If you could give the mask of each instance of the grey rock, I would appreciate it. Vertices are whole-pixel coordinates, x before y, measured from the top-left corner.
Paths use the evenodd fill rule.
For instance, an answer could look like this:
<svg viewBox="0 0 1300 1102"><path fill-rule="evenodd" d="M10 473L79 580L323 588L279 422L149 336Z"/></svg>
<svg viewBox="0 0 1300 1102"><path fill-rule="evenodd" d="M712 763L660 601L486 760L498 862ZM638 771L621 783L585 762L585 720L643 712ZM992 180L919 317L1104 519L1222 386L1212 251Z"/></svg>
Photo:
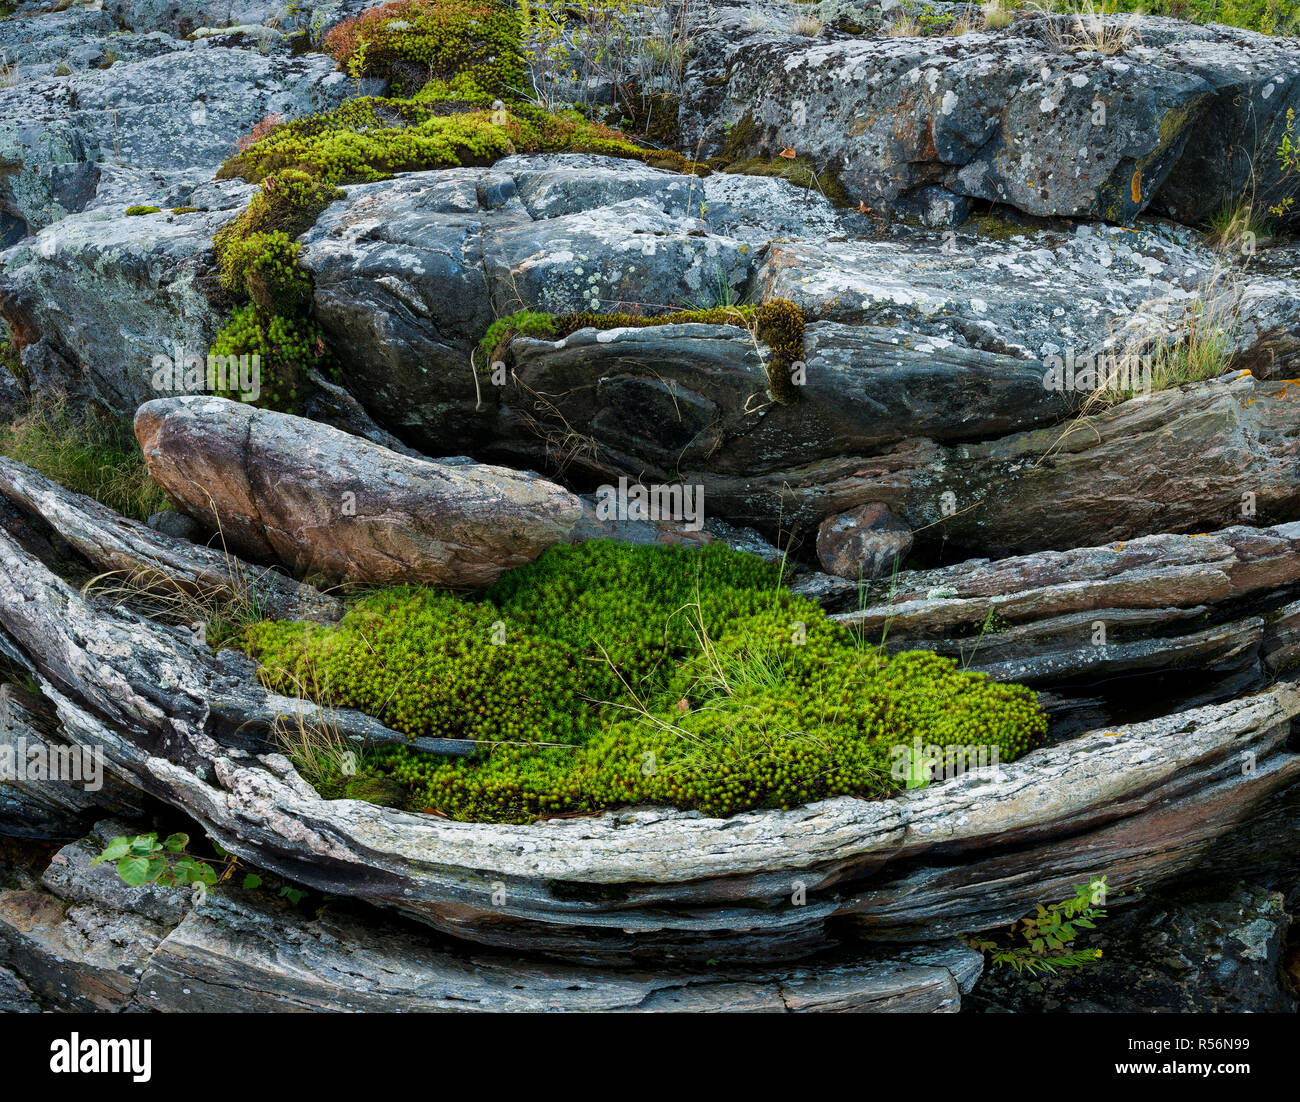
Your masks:
<svg viewBox="0 0 1300 1102"><path fill-rule="evenodd" d="M0 759L5 765L0 771L0 832L11 837L59 840L78 837L98 819L109 813L125 814L138 813L140 800L134 790L109 773L102 761L69 741L42 700L17 684L0 682Z"/></svg>
<svg viewBox="0 0 1300 1102"><path fill-rule="evenodd" d="M703 28L687 68L682 142L711 154L727 144L731 155L773 157L786 147L811 158L818 170L836 174L852 197L878 207L937 183L962 196L1009 204L1031 214L1100 218L1125 224L1153 202L1192 222L1242 191L1250 164L1260 173L1259 185L1270 195L1281 186L1281 167L1232 149L1277 149L1288 106L1296 107L1300 64L1284 44L1264 35L1148 17L1133 20L1137 32L1115 55L1057 46L1050 31L1070 26L1066 18L1019 18L1005 31L929 37L807 38L791 34L778 20L758 27L730 6ZM1189 140L1207 126L1216 136L1209 145ZM1128 17L1105 18L1112 27Z"/></svg>
<svg viewBox="0 0 1300 1102"><path fill-rule="evenodd" d="M195 540L202 530L200 525L194 519L174 510L164 510L150 515L146 522L149 528L176 539Z"/></svg>
<svg viewBox="0 0 1300 1102"><path fill-rule="evenodd" d="M330 109L340 103L351 86L325 56L274 57L247 50L213 47L181 51L63 77L43 78L0 89L0 158L18 167L0 179L0 210L23 219L30 228L40 229L84 208L92 190L81 166L120 160L138 169L184 172L208 165L210 173L233 152L236 140L267 114L291 117Z"/></svg>

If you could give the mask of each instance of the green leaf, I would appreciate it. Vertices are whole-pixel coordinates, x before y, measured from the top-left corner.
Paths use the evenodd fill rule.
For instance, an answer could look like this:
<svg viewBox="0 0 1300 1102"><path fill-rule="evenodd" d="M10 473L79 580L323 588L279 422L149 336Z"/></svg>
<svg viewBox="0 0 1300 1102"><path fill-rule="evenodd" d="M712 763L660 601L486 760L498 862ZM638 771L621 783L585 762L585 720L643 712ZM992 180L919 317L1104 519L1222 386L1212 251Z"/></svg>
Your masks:
<svg viewBox="0 0 1300 1102"><path fill-rule="evenodd" d="M102 853L92 861L92 866L104 861L115 861L128 854L130 847L130 841L125 837L116 837L110 841Z"/></svg>
<svg viewBox="0 0 1300 1102"><path fill-rule="evenodd" d="M126 856L119 860L116 867L119 876L128 886L137 887L143 886L149 880L149 861L146 857L138 856Z"/></svg>
<svg viewBox="0 0 1300 1102"><path fill-rule="evenodd" d="M179 853L185 849L189 842L189 835L182 833L174 833L167 838L163 843L163 847L170 852L175 853Z"/></svg>
<svg viewBox="0 0 1300 1102"><path fill-rule="evenodd" d="M243 879L242 886L246 889L252 890L261 886L263 882L262 878L254 873L248 873Z"/></svg>
<svg viewBox="0 0 1300 1102"><path fill-rule="evenodd" d="M156 835L148 835L146 836L138 836L130 841L129 848L129 853L138 856L149 856L157 849Z"/></svg>
<svg viewBox="0 0 1300 1102"><path fill-rule="evenodd" d="M298 905L306 895L305 891L286 886L281 889L280 896L289 900L291 904Z"/></svg>

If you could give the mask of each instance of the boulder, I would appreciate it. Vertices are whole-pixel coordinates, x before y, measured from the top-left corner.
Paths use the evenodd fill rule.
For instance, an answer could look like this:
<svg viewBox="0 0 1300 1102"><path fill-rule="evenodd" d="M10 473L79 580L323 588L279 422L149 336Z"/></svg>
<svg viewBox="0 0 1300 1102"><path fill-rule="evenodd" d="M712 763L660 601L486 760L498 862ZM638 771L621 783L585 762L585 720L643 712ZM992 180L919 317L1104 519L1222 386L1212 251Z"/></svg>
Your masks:
<svg viewBox="0 0 1300 1102"><path fill-rule="evenodd" d="M316 422L223 399L192 396L148 401L136 414L135 429L151 473L176 508L221 534L231 549L259 558L275 558L299 572L370 584L430 583L452 586L486 586L506 570L530 561L549 546L565 539L581 513L575 496L537 476L485 465L448 465L412 458Z"/></svg>
<svg viewBox="0 0 1300 1102"><path fill-rule="evenodd" d="M1151 17L1104 16L1093 23L1126 42L1115 52L1088 50L1068 16L1018 18L1006 30L917 37L841 35L813 39L735 17L737 5L724 5L722 15L706 21L687 67L681 120L683 145L732 159L775 158L785 149L802 156L855 199L872 206L925 202L919 193L936 184L959 196L1008 204L1030 214L1091 218L1126 224L1151 204L1193 223L1252 187L1275 199L1285 186L1276 156L1289 110L1300 104L1300 63L1283 42L1252 32Z"/></svg>
<svg viewBox="0 0 1300 1102"><path fill-rule="evenodd" d="M816 544L817 556L822 566L828 573L853 580L869 580L898 569L913 545L913 536L910 528L881 503L870 503L850 511L825 519L818 528Z"/></svg>

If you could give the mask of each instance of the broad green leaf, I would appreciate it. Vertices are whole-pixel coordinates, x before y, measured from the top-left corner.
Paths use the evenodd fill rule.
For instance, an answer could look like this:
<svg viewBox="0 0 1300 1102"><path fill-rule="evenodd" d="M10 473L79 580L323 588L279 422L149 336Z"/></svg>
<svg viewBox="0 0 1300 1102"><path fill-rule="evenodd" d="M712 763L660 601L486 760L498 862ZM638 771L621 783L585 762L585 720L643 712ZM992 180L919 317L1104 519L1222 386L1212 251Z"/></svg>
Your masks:
<svg viewBox="0 0 1300 1102"><path fill-rule="evenodd" d="M127 856L118 861L116 868L119 876L128 886L137 887L143 886L149 879L149 861L146 857L138 856Z"/></svg>

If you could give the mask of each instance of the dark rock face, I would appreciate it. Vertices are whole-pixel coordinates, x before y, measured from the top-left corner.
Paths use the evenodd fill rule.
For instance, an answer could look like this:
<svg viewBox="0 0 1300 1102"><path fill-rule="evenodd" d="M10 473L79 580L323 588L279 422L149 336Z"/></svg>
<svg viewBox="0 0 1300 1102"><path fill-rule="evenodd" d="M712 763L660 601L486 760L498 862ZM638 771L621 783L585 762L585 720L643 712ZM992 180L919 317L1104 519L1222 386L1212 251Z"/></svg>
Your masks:
<svg viewBox="0 0 1300 1102"><path fill-rule="evenodd" d="M1297 1011L1297 996L1284 976L1283 955L1290 920L1281 894L1243 881L1157 894L1103 920L1087 939L1087 947L1103 949L1102 961L1087 968L1028 978L1001 971L987 972L963 1008L969 1011L1035 1013L1273 1013Z"/></svg>

